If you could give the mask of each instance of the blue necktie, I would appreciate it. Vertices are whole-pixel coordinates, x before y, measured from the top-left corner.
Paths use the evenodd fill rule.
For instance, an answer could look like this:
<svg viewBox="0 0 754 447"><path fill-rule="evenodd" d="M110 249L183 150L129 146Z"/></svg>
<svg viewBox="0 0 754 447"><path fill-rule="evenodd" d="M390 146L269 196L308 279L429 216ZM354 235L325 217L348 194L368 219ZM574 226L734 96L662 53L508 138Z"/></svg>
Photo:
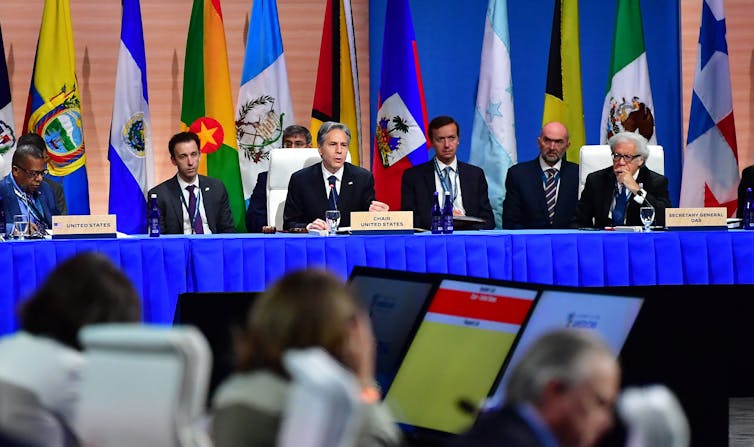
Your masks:
<svg viewBox="0 0 754 447"><path fill-rule="evenodd" d="M330 191L328 199L329 203L329 210L337 210L338 196L336 185L337 177L333 175L328 178L328 180L330 187Z"/></svg>
<svg viewBox="0 0 754 447"><path fill-rule="evenodd" d="M450 178L450 176L452 169L451 167L445 167L443 171L444 171L444 175L440 177L441 183L445 192L450 192L451 194L451 199L454 199L453 194L452 186Z"/></svg>
<svg viewBox="0 0 754 447"><path fill-rule="evenodd" d="M204 234L203 223L200 212L198 212L197 207L197 198L194 192L196 185L190 185L185 188L189 194L189 202L188 209L189 219L192 225L193 232L196 234Z"/></svg>
<svg viewBox="0 0 754 447"><path fill-rule="evenodd" d="M615 197L615 206L612 215L613 225L623 225L625 220L625 215L627 203L626 188L622 185L618 188L616 188Z"/></svg>

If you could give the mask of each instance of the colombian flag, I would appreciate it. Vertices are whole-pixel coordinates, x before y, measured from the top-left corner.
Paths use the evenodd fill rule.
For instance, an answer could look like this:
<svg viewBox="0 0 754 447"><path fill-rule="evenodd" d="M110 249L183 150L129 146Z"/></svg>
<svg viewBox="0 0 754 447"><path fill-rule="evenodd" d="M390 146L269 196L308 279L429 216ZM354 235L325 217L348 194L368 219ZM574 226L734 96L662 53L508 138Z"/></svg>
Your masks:
<svg viewBox="0 0 754 447"><path fill-rule="evenodd" d="M327 0L318 68L310 131L315 139L321 124L327 121L335 121L345 123L351 131L350 153L352 164L360 165L360 133L361 127L359 91L355 42L353 22L350 0Z"/></svg>
<svg viewBox="0 0 754 447"><path fill-rule="evenodd" d="M224 28L220 0L194 0L188 33L184 68L183 101L181 115L181 128L197 133L200 139L203 156L200 167L200 172L209 176L221 179L227 188L231 209L237 229L245 232L245 207L235 131L234 111L231 97L230 80Z"/></svg>
<svg viewBox="0 0 754 447"><path fill-rule="evenodd" d="M89 199L85 149L84 145L80 94L75 73L75 55L71 21L69 0L46 0L42 19L23 130L41 135L46 142L49 159L48 169L52 178L63 183L69 214L89 214Z"/></svg>

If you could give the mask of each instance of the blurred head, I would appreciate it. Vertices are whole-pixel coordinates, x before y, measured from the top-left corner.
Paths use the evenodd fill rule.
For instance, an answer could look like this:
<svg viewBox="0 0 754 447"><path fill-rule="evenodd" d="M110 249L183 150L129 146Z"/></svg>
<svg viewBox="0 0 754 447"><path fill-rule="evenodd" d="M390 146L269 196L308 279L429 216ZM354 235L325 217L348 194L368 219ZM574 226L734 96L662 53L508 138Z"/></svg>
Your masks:
<svg viewBox="0 0 754 447"><path fill-rule="evenodd" d="M21 326L26 331L36 335L48 337L76 349L82 349L77 337L80 329L88 324L115 322L138 322L141 318L140 299L130 280L102 254L91 252L85 252L68 259L53 270L42 285L29 300L22 304L20 311Z"/></svg>
<svg viewBox="0 0 754 447"><path fill-rule="evenodd" d="M570 145L568 130L561 122L551 122L544 125L540 135L537 140L541 159L545 161L549 166L555 165L558 161L562 159Z"/></svg>
<svg viewBox="0 0 754 447"><path fill-rule="evenodd" d="M178 174L182 179L188 183L193 182L197 175L201 156L200 149L200 140L197 134L190 132L181 132L171 137L168 145L172 164L177 167Z"/></svg>
<svg viewBox="0 0 754 447"><path fill-rule="evenodd" d="M341 123L329 121L322 124L318 132L317 141L320 155L323 161L323 165L329 172L334 173L344 165L349 149L351 137L350 131L346 125Z"/></svg>
<svg viewBox="0 0 754 447"><path fill-rule="evenodd" d="M15 181L24 192L33 193L38 190L47 171L46 152L46 146L43 139L38 134L25 134L20 137L17 142L17 146L12 158L12 174Z"/></svg>
<svg viewBox="0 0 754 447"><path fill-rule="evenodd" d="M633 176L645 162L649 156L649 152L646 139L638 133L628 132L622 132L615 135L608 140L608 144L610 147L613 159L613 167L616 174L620 171L627 171Z"/></svg>
<svg viewBox="0 0 754 447"><path fill-rule="evenodd" d="M688 447L690 443L690 428L683 409L672 391L663 385L649 385L642 387L633 387L625 389L621 394L618 404L618 413L628 429L627 447L641 447L645 446L660 447Z"/></svg>
<svg viewBox="0 0 754 447"><path fill-rule="evenodd" d="M619 388L620 370L614 355L610 350L594 333L570 329L548 333L536 341L514 368L506 388L507 402L512 405L529 404L535 407L545 423L563 446L574 446L585 447L593 445L613 424L613 411Z"/></svg>
<svg viewBox="0 0 754 447"><path fill-rule="evenodd" d="M334 358L342 363L346 361L344 351L349 334L349 330L359 310L356 300L343 282L332 274L322 270L304 270L287 274L260 296L251 309L246 329L245 342L239 364L242 369L269 369L285 376L287 375L282 363L282 355L287 349L294 348L322 347Z"/></svg>
<svg viewBox="0 0 754 447"><path fill-rule="evenodd" d="M298 125L292 125L285 128L282 136L283 148L307 148L311 147L312 141L312 137L310 132L306 127Z"/></svg>
<svg viewBox="0 0 754 447"><path fill-rule="evenodd" d="M458 123L451 116L438 116L429 123L428 132L431 147L434 149L436 158L446 165L452 163L455 158L459 142L460 130Z"/></svg>

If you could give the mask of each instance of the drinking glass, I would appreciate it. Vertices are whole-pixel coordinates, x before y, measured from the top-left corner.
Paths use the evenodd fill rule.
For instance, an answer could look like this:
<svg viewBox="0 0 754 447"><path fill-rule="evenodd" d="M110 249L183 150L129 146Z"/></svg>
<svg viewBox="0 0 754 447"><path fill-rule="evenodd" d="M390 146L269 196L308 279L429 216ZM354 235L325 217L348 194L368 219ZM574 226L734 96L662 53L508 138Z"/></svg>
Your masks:
<svg viewBox="0 0 754 447"><path fill-rule="evenodd" d="M640 218L644 226L644 230L643 231L647 232L651 231L650 227L654 220L655 214L655 209L651 206L642 206L640 209Z"/></svg>
<svg viewBox="0 0 754 447"><path fill-rule="evenodd" d="M326 210L326 222L328 226L329 230L329 234L334 235L337 231L340 220L340 211L336 210Z"/></svg>
<svg viewBox="0 0 754 447"><path fill-rule="evenodd" d="M23 240L29 233L29 221L27 217L23 215L15 215L14 218L13 236Z"/></svg>

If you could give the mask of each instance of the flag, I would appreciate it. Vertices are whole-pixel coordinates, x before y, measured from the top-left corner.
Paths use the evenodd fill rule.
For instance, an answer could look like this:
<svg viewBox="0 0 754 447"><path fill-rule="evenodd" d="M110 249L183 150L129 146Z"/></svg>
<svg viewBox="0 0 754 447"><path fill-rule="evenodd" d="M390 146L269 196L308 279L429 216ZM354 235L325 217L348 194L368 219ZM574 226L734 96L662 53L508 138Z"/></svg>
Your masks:
<svg viewBox="0 0 754 447"><path fill-rule="evenodd" d="M25 132L36 133L44 138L49 156L48 170L54 180L62 182L66 198L69 214L89 214L89 199L80 94L75 72L75 54L70 12L69 0L45 0L43 13L24 124Z"/></svg>
<svg viewBox="0 0 754 447"><path fill-rule="evenodd" d="M236 133L239 150L238 155L243 181L243 197L248 199L253 191L259 173L269 169L269 150L273 147L282 147L282 132L288 126L295 123L277 9L276 0L255 0L252 7L242 76L236 111Z"/></svg>
<svg viewBox="0 0 754 447"><path fill-rule="evenodd" d="M585 134L581 79L579 23L578 0L556 0L554 10L544 105L543 125L553 121L557 121L562 123L568 128L570 145L566 155L568 160L578 163L580 148L586 143Z"/></svg>
<svg viewBox="0 0 754 447"><path fill-rule="evenodd" d="M11 96L10 85L5 56L1 26L0 28L0 156L2 156L2 162L0 162L0 178L5 176L11 171L11 161L14 150L15 150L16 138Z"/></svg>
<svg viewBox="0 0 754 447"><path fill-rule="evenodd" d="M497 228L502 227L502 205L505 194L505 180L508 168L517 162L514 122L513 96L511 72L509 33L506 0L490 0L486 16L475 112L473 122L470 162L475 165L484 167L489 189L489 195Z"/></svg>
<svg viewBox="0 0 754 447"><path fill-rule="evenodd" d="M725 18L723 0L704 0L703 4L698 51L691 104L687 142L684 159L680 203L680 207L712 207L723 206L727 208L729 216L733 216L737 205L737 189L740 178L738 165L737 146L732 101Z"/></svg>
<svg viewBox="0 0 754 447"><path fill-rule="evenodd" d="M350 0L327 0L314 98L312 111L311 132L315 137L322 123L328 121L342 122L348 126L352 136L349 149L352 164L360 165L361 132L360 105L354 27Z"/></svg>
<svg viewBox="0 0 754 447"><path fill-rule="evenodd" d="M183 98L181 116L182 128L196 133L200 139L202 156L199 172L222 180L226 187L235 224L238 231L245 232L245 206L236 137L232 133L235 128L225 36L220 0L194 0L188 32L184 69Z"/></svg>
<svg viewBox="0 0 754 447"><path fill-rule="evenodd" d="M388 0L387 5L382 52L381 73L376 121L374 156L372 166L377 200L387 203L391 209L400 209L401 201L401 186L402 174L407 168L427 161L427 115L414 30L408 0Z"/></svg>
<svg viewBox="0 0 754 447"><path fill-rule="evenodd" d="M643 33L643 30L639 0L618 0L609 77L607 91L604 102L601 122L601 141L604 145L612 135L623 131L636 132L642 135L652 144L656 144L654 112Z"/></svg>
<svg viewBox="0 0 754 447"><path fill-rule="evenodd" d="M147 206L146 195L153 176L152 169L151 124L148 99L146 63L142 23L139 0L123 0L121 32L108 156L110 168L109 213L117 216L117 231L129 234L145 233Z"/></svg>

